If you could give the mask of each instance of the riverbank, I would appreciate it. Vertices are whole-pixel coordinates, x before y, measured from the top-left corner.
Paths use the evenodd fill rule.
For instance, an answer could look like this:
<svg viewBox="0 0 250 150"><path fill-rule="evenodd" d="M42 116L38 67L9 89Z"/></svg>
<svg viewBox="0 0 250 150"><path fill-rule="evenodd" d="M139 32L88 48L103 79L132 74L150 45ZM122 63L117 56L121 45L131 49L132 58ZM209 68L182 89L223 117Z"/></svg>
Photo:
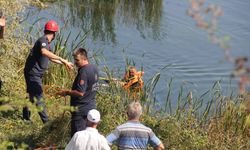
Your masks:
<svg viewBox="0 0 250 150"><path fill-rule="evenodd" d="M1 103L0 110L0 149L6 149L6 147L15 149L18 147L23 149L53 146L60 147L64 147L69 139L69 128L70 114L69 99L56 97L54 93L60 88L69 88L72 81L72 75L62 68L55 65L51 65L50 70L50 74L46 74L45 81L45 99L48 111L51 121L47 125L43 125L37 113L38 109L31 105L26 98L25 85L22 69L23 71L24 62L29 50L33 43L29 43L30 35L24 32L23 27L19 24L23 17L16 15L26 7L32 4L27 1L22 1L26 3L21 3L17 1L0 0L0 8L5 8L7 19L7 26L4 40L0 40L1 53L0 58L0 76L3 83L3 88L1 89L0 98ZM144 113L141 121L146 125L152 128L155 133L163 142L167 149L250 149L250 117L245 102L249 97L231 99L223 96L219 90L215 88L210 91L213 99L203 102L204 97L198 97L187 96L180 92L179 97L175 100L179 102L176 109L172 108L168 102L163 110L155 110L154 103L150 96L150 92L157 83L157 73L155 77L145 85L145 93L140 98L143 105ZM111 83L110 87L101 88L97 97L98 110L102 113L102 121L99 127L100 132L105 135L109 133L118 125L126 121L126 112L125 108L130 101L125 92L120 88ZM22 106L29 105L32 109L32 122L26 122L22 120ZM62 49L64 43L58 45L56 53L64 56L67 49ZM68 37L64 35L58 35L62 42Z"/></svg>

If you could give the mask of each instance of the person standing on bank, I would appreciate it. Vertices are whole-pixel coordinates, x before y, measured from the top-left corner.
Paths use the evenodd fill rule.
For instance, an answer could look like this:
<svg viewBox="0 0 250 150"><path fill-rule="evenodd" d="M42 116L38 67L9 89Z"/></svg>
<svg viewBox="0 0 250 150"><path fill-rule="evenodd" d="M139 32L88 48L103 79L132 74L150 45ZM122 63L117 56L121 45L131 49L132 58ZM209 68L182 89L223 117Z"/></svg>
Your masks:
<svg viewBox="0 0 250 150"><path fill-rule="evenodd" d="M4 37L4 31L6 23L6 20L4 16L2 16L2 12L0 10L0 39L3 39Z"/></svg>
<svg viewBox="0 0 250 150"><path fill-rule="evenodd" d="M25 64L24 70L25 82L26 80L27 93L29 94L29 98L32 103L36 102L36 105L42 108L43 109L39 113L41 120L45 123L49 120L48 116L46 112L45 105L42 99L43 98L42 79L43 75L47 69L48 67L49 61L51 61L58 64L63 64L69 69L73 69L73 64L62 58L56 55L51 51L50 44L54 39L57 31L59 30L59 26L58 25L54 20L50 20L45 24L44 31L44 35L38 39L35 43L33 47L30 51ZM28 120L30 120L31 113L27 106L23 108L23 119Z"/></svg>
<svg viewBox="0 0 250 150"><path fill-rule="evenodd" d="M76 132L66 147L65 150L110 150L110 148L107 141L104 136L99 133L97 129L97 127L100 121L100 112L95 109L93 109L89 111L87 117L87 126L85 130Z"/></svg>
<svg viewBox="0 0 250 150"><path fill-rule="evenodd" d="M70 105L76 107L77 107L77 111L72 112L71 115L72 115L71 120L71 137L73 136L75 132L84 130L86 127L86 120L89 110L97 108L96 107L96 102L95 97L98 85L98 81L99 77L97 67L89 63L86 49L80 48L73 52L73 55L75 63L75 64L78 68L78 73L74 80L73 85L71 90L63 90L59 92L58 91L58 95L65 96L69 95L71 98Z"/></svg>
<svg viewBox="0 0 250 150"><path fill-rule="evenodd" d="M127 109L127 111L128 121L125 123L119 126L110 134L106 137L107 141L108 141L109 145L111 145L115 143L117 144L119 150L135 149L138 150L146 150L149 143L153 148L154 146L154 150L164 150L164 146L157 136L154 133L149 127L147 127L140 123L140 117L142 113L142 107L140 103L138 102L133 102L131 103L130 103Z"/></svg>

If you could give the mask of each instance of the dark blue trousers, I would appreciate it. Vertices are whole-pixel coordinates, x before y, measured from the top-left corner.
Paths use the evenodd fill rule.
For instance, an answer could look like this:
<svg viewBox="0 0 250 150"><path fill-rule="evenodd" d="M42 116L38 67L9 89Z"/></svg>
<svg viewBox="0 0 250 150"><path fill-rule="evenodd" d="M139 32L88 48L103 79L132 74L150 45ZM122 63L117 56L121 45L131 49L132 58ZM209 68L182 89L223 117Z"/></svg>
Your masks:
<svg viewBox="0 0 250 150"><path fill-rule="evenodd" d="M46 112L46 110L45 105L42 99L42 96L37 96L37 95L35 96L31 94L29 94L30 99L30 103L31 102L34 104L35 103L37 107L41 108L41 112L40 110L38 113L40 117L44 124L45 123L49 120L47 113ZM28 120L30 120L31 112L27 106L25 107L23 107L23 119Z"/></svg>
<svg viewBox="0 0 250 150"><path fill-rule="evenodd" d="M30 76L26 74L25 73L25 77L27 89L27 93L29 94L29 98L30 102L34 104L34 102L37 107L41 108L41 111L39 111L39 115L44 124L45 123L49 120L48 116L46 112L45 104L43 100L43 96L42 83L41 77L34 76ZM28 107L27 106L23 108L23 119L28 120L30 120L31 113Z"/></svg>
<svg viewBox="0 0 250 150"><path fill-rule="evenodd" d="M71 122L71 136L72 138L74 134L78 131L80 131L85 130L86 126L87 116L85 115L81 112L72 112L71 115L72 115Z"/></svg>

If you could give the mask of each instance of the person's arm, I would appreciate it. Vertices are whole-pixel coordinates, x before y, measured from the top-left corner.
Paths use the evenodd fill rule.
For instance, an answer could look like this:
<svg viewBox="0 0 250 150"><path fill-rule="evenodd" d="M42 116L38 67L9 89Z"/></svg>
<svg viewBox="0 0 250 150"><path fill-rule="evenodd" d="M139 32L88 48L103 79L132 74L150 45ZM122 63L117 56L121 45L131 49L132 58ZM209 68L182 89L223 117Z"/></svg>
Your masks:
<svg viewBox="0 0 250 150"><path fill-rule="evenodd" d="M165 148L163 144L161 142L159 145L154 148L154 150L164 150Z"/></svg>
<svg viewBox="0 0 250 150"><path fill-rule="evenodd" d="M68 96L66 95L77 97L81 97L85 94L82 92L80 92L76 90L63 90L57 93L57 94L61 96Z"/></svg>
<svg viewBox="0 0 250 150"><path fill-rule="evenodd" d="M4 37L4 31L6 23L5 17L1 17L0 20L0 39Z"/></svg>
<svg viewBox="0 0 250 150"><path fill-rule="evenodd" d="M138 71L137 74L140 78L141 77L144 75L144 71Z"/></svg>
<svg viewBox="0 0 250 150"><path fill-rule="evenodd" d="M54 59L52 60L57 60L61 61L62 58L56 55L50 51L45 48L43 48L42 47L41 52L42 55L47 57L51 60Z"/></svg>
<svg viewBox="0 0 250 150"><path fill-rule="evenodd" d="M164 146L162 142L160 140L151 129L151 132L149 134L149 141L150 145L154 147L154 150L164 150Z"/></svg>
<svg viewBox="0 0 250 150"><path fill-rule="evenodd" d="M73 137L72 137L70 141L67 145L65 149L66 150L75 150L78 146L78 141L77 143L78 139L77 134L76 132Z"/></svg>
<svg viewBox="0 0 250 150"><path fill-rule="evenodd" d="M58 64L63 64L60 60L52 59L49 60L52 62Z"/></svg>
<svg viewBox="0 0 250 150"><path fill-rule="evenodd" d="M106 138L108 142L109 145L112 145L118 138L112 133L110 134L106 137Z"/></svg>
<svg viewBox="0 0 250 150"><path fill-rule="evenodd" d="M100 150L110 150L110 147L106 139L102 134L101 137L101 146Z"/></svg>
<svg viewBox="0 0 250 150"><path fill-rule="evenodd" d="M0 25L1 27L5 27L6 23L6 21L5 17L1 17L0 20Z"/></svg>
<svg viewBox="0 0 250 150"><path fill-rule="evenodd" d="M53 62L59 64L64 64L67 68L72 69L73 69L73 64L70 62L69 62L66 60L56 55L45 48L42 48L41 51L42 55L47 57Z"/></svg>
<svg viewBox="0 0 250 150"><path fill-rule="evenodd" d="M109 134L106 138L106 140L107 140L109 145L111 145L115 143L118 139L120 134L120 132L117 127L114 131L111 131L113 132Z"/></svg>
<svg viewBox="0 0 250 150"><path fill-rule="evenodd" d="M80 97L84 96L84 92L85 93L88 86L88 83L84 81L88 81L88 77L85 71L84 70L80 70L78 73L77 77L79 77L75 79L76 81L76 83L74 83L76 88L73 90L63 90L57 93L58 95L65 96L70 95L68 96Z"/></svg>

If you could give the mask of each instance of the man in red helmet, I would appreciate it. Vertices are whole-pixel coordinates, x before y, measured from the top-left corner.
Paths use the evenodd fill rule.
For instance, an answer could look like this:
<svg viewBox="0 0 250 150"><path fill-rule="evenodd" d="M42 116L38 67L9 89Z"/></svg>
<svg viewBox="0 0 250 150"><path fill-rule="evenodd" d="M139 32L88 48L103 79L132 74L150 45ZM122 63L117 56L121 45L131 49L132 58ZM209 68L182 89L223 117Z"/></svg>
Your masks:
<svg viewBox="0 0 250 150"><path fill-rule="evenodd" d="M35 43L33 47L30 51L29 55L26 60L24 71L25 81L26 79L27 93L29 94L29 98L31 102L36 104L37 106L42 108L42 111L39 112L40 117L45 124L48 120L48 116L45 109L45 105L43 101L42 100L43 95L42 84L42 77L48 66L49 61L51 61L58 64L64 64L67 68L72 69L73 69L73 64L62 58L56 55L51 51L50 44L53 40L55 37L55 33L59 30L59 26L58 25L54 20L50 20L45 24L44 35L38 39ZM23 119L28 120L30 120L30 115L31 115L29 110L28 107L24 107L23 110Z"/></svg>

